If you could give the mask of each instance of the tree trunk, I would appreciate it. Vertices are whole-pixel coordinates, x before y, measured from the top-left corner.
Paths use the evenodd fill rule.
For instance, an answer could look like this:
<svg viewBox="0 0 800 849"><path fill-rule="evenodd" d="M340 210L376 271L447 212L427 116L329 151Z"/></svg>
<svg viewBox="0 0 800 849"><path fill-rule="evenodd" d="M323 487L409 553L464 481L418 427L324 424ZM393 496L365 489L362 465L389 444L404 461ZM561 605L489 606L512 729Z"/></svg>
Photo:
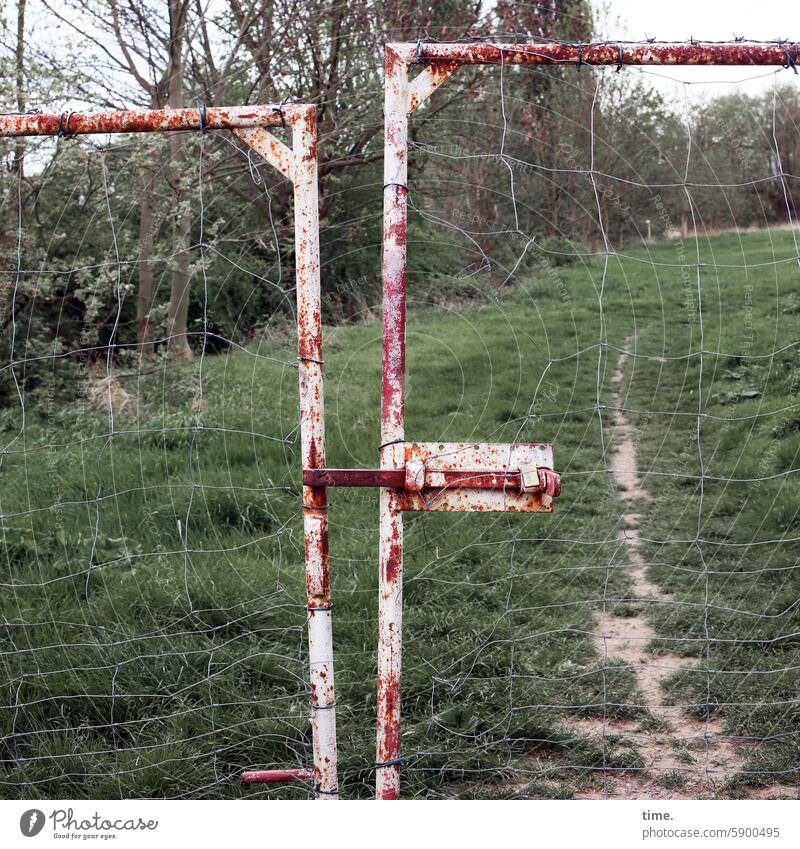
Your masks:
<svg viewBox="0 0 800 849"><path fill-rule="evenodd" d="M25 23L26 0L17 0L17 35L15 57L15 71L16 105L17 112L23 113L26 108L24 64L25 46L25 35L24 31ZM15 140L12 168L19 182L24 178L24 164L25 142L24 138L20 137ZM22 210L20 209L19 214L22 218Z"/></svg>
<svg viewBox="0 0 800 849"><path fill-rule="evenodd" d="M152 168L146 167L145 172L146 185L141 203L139 237L139 264L137 308L137 338L140 356L151 357L154 351L150 313L152 306L152 292L154 276L154 270L151 259L154 245L153 223L154 219L154 192L152 187L153 173Z"/></svg>
<svg viewBox="0 0 800 849"><path fill-rule="evenodd" d="M154 187L156 168L152 154L148 152L144 170L144 186L140 211L139 244L139 263L137 309L137 338L140 357L151 357L154 352L153 337L150 313L152 307L154 272L152 257L155 239L155 205L156 195ZM154 93L151 99L151 108L157 108L161 105L158 96Z"/></svg>
<svg viewBox="0 0 800 849"><path fill-rule="evenodd" d="M177 358L188 359L192 357L187 335L187 322L190 290L188 249L191 223L191 213L186 183L187 158L181 136L177 133L170 133L169 138L172 170L176 195L176 211L173 232L173 265L167 326L168 336L168 350ZM183 65L182 52L185 30L186 4L180 0L169 0L170 28L168 96L170 108L180 108L184 107L183 84Z"/></svg>

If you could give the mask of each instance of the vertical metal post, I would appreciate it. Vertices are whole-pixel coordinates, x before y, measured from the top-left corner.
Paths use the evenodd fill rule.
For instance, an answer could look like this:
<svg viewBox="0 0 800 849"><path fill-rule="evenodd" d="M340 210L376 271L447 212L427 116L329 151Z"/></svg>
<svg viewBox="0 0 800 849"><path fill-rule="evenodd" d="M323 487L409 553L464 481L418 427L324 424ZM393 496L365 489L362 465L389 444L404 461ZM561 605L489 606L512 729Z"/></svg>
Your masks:
<svg viewBox="0 0 800 849"><path fill-rule="evenodd" d="M295 235L296 249L296 284L300 397L300 423L302 464L304 469L325 468L322 342L318 216L316 107L307 106L292 124ZM303 486L303 496L311 704L314 768L314 797L320 799L337 799L338 793L334 675L328 537L327 492L325 486Z"/></svg>
<svg viewBox="0 0 800 849"><path fill-rule="evenodd" d="M383 279L383 316L381 435L380 464L382 469L403 468L407 217L407 150L408 66L390 46L385 54L385 125ZM397 490L380 488L380 507L376 783L377 799L399 799L400 769L400 700L401 688L403 525L402 514L396 504Z"/></svg>

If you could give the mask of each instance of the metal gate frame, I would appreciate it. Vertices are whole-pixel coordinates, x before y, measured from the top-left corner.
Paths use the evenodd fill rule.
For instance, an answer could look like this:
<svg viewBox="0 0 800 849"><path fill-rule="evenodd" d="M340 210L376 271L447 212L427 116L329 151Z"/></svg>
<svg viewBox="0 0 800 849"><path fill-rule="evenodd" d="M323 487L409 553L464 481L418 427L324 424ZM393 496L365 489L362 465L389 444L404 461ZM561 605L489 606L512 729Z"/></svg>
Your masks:
<svg viewBox="0 0 800 849"><path fill-rule="evenodd" d="M128 111L93 113L66 112L58 114L25 113L0 116L0 137L53 136L67 138L85 134L144 133L183 131L229 130L293 183L296 260L296 284L301 453L304 470L325 467L320 279L316 109L314 105L293 104ZM312 484L303 487L303 499L310 677L310 701L314 767L313 772L303 769L251 771L242 774L244 783L313 780L315 799L338 799L336 731L326 488ZM291 129L291 148L267 130L276 127Z"/></svg>
<svg viewBox="0 0 800 849"><path fill-rule="evenodd" d="M293 183L296 254L296 281L301 442L311 704L314 768L244 772L244 783L313 780L315 799L338 799L337 760L327 508L327 486L378 486L380 511L376 794L379 799L399 799L400 773L400 694L402 638L403 511L411 510L549 512L561 489L549 445L503 445L480 443L423 443L404 440L407 231L407 160L408 116L463 64L658 65L748 65L797 67L797 43L656 43L548 44L428 43L418 42L385 45L385 120L381 434L380 469L326 469L325 461L324 416L318 215L316 107L301 104L56 114L16 114L0 116L0 137L155 132L189 130L230 130ZM266 130L279 126L292 128L291 149ZM409 83L409 67L420 65L423 70Z"/></svg>
<svg viewBox="0 0 800 849"><path fill-rule="evenodd" d="M406 283L407 268L408 116L462 65L488 64L499 65L612 65L620 69L625 65L732 65L783 66L797 73L798 43L692 42L688 44L619 42L586 44L546 43L515 44L418 42L414 43L392 43L385 45L384 170L382 385L380 462L383 473L402 469L408 461L404 433ZM399 799L400 766L400 692L402 631L402 557L403 523L398 491L384 486L380 491L380 546L376 797L380 799ZM409 82L410 66L421 66L422 70ZM552 495L558 492L544 479L541 486Z"/></svg>

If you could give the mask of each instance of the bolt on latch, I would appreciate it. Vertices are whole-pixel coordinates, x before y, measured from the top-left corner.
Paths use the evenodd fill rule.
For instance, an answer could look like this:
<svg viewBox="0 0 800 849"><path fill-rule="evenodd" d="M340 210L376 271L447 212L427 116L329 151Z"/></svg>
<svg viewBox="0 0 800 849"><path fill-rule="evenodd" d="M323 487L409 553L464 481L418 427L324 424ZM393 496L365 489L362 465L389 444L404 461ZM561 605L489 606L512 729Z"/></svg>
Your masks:
<svg viewBox="0 0 800 849"><path fill-rule="evenodd" d="M534 463L522 464L517 472L509 470L493 471L484 469L478 470L457 472L428 468L423 460L413 459L405 464L403 481L405 490L411 492L420 492L428 488L451 485L469 488L489 488L518 487L521 492L544 494L556 498L560 493L560 476L550 467Z"/></svg>
<svg viewBox="0 0 800 849"><path fill-rule="evenodd" d="M405 487L406 491L419 492L425 487L425 463L421 460L411 460L405 464Z"/></svg>
<svg viewBox="0 0 800 849"><path fill-rule="evenodd" d="M541 492L552 497L559 497L561 488L560 475L551 468L532 463L521 466L519 471L520 477L520 489L524 492Z"/></svg>

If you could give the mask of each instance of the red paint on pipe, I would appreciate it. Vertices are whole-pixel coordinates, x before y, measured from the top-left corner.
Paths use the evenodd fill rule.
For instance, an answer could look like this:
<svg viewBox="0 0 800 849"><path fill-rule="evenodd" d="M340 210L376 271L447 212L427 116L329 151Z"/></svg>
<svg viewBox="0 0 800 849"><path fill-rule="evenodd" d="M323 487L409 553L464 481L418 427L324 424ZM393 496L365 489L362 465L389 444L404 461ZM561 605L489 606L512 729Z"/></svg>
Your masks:
<svg viewBox="0 0 800 849"><path fill-rule="evenodd" d="M702 65L787 66L787 49L793 59L797 54L798 44L793 42L780 43L776 40L775 44L735 43L716 44L699 42L689 44L679 43L658 44L654 43L547 44L426 43L421 46L420 57L425 64L449 63L472 64L532 64L536 65L557 64L618 65L621 61L623 65ZM420 64L417 56L418 46L415 42L389 44L386 49L398 55L407 65Z"/></svg>
<svg viewBox="0 0 800 849"><path fill-rule="evenodd" d="M325 450L320 268L318 222L317 138L316 113L314 106L300 106L292 124L296 279L301 455L304 468L325 467ZM328 531L327 498L324 486L303 486L304 524L312 732L313 736L315 797L327 800L338 798L334 671L332 635Z"/></svg>
<svg viewBox="0 0 800 849"><path fill-rule="evenodd" d="M395 800L399 799L399 791L393 787L384 787L381 792L380 800Z"/></svg>
<svg viewBox="0 0 800 849"><path fill-rule="evenodd" d="M308 781L313 779L313 774L310 770L304 769L284 769L282 770L263 770L247 771L242 773L241 780L244 784Z"/></svg>
<svg viewBox="0 0 800 849"><path fill-rule="evenodd" d="M310 487L382 487L405 489L406 481L405 471L401 469L332 469L310 468L303 470L303 485ZM517 490L521 488L520 473L515 471L463 471L430 469L442 478L442 485L434 488L481 489L496 490ZM539 478L541 491L556 498L560 493L560 475L549 469L539 468ZM418 488L425 489L424 483Z"/></svg>
<svg viewBox="0 0 800 849"><path fill-rule="evenodd" d="M405 247L407 243L407 235L405 221L393 221L388 226L385 233L386 236L394 239L396 244L400 246ZM405 276L393 278L393 289L396 291L405 285ZM406 196L408 191L400 187L392 187L398 189Z"/></svg>
<svg viewBox="0 0 800 849"><path fill-rule="evenodd" d="M402 487L404 480L404 470L384 469L303 469L303 484L307 486L326 486L333 487L337 486L358 487Z"/></svg>
<svg viewBox="0 0 800 849"><path fill-rule="evenodd" d="M382 576L382 581L386 584L392 584L397 581L402 565L402 545L395 540L390 544L388 555L383 563Z"/></svg>
<svg viewBox="0 0 800 849"><path fill-rule="evenodd" d="M461 67L461 63L457 61L446 61L440 63L432 64L425 67L422 73L417 76L409 88L409 95L408 112L411 113L454 73Z"/></svg>
<svg viewBox="0 0 800 849"><path fill-rule="evenodd" d="M384 730L382 742L377 749L378 763L389 763L399 759L400 747L400 726L399 721L395 723L390 723ZM381 694L388 716L400 716L400 687L399 682L393 675L389 675L385 678ZM391 773L391 781L385 782L379 791L379 798L385 800L399 799L399 763L381 768Z"/></svg>
<svg viewBox="0 0 800 849"><path fill-rule="evenodd" d="M0 136L28 136L56 135L62 133L77 134L134 133L201 130L200 109L125 110L93 113L67 112L55 114L26 113L0 116ZM208 107L205 112L204 128L209 129L226 129L276 126L282 124L276 106L268 105L240 107ZM284 121L288 123L296 121L306 107L294 106L283 106Z"/></svg>
<svg viewBox="0 0 800 849"><path fill-rule="evenodd" d="M384 230L382 268L383 279L381 425L380 465L382 469L404 471L403 448L404 430L407 213L407 112L409 92L407 63L394 51L387 47L385 52L384 191ZM396 506L396 489L383 487L380 491L380 504L377 724L377 764L392 762L400 757L400 690L402 643L402 566L403 518ZM376 798L397 798L399 793L399 768L378 766L376 770Z"/></svg>

